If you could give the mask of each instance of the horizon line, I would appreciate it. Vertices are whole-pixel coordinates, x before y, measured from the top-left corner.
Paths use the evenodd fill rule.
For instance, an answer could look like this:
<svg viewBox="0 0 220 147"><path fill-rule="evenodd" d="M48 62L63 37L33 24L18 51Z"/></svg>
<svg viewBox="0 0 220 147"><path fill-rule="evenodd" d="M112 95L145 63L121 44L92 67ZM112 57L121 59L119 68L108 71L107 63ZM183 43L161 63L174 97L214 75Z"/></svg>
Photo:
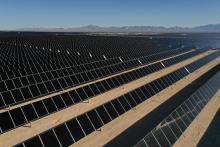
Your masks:
<svg viewBox="0 0 220 147"><path fill-rule="evenodd" d="M212 25L216 25L220 24L220 23L207 23L209 24L204 24L193 26L181 26L175 25L171 26L155 25L119 25L121 26L117 25L98 25L92 24L76 26L65 27L61 26L36 26L38 27L34 26L23 27L9 28L0 28L0 30L7 31L13 31L21 29L63 29L80 28L87 27L91 26L105 28L118 27L116 28L131 27L162 27L167 29L169 28L173 28L177 27L182 28L194 28L202 26Z"/></svg>

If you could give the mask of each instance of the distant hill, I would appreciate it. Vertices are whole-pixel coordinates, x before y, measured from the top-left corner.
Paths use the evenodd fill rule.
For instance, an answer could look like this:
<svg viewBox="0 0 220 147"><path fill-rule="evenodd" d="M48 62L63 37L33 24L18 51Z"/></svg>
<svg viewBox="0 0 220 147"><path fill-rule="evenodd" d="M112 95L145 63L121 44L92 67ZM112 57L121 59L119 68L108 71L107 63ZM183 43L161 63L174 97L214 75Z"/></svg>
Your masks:
<svg viewBox="0 0 220 147"><path fill-rule="evenodd" d="M90 25L81 27L65 28L27 28L17 29L17 31L33 31L52 32L130 32L155 33L166 33L191 32L220 32L220 24L211 24L207 25L189 28L183 27L177 27L179 26L173 27L166 27L158 26L160 27L152 26L132 26L114 27L115 26L109 27L102 27L94 25Z"/></svg>
<svg viewBox="0 0 220 147"><path fill-rule="evenodd" d="M195 31L212 31L210 32L214 31L213 32L217 31L220 32L220 24L208 24L210 25L206 25L193 28Z"/></svg>

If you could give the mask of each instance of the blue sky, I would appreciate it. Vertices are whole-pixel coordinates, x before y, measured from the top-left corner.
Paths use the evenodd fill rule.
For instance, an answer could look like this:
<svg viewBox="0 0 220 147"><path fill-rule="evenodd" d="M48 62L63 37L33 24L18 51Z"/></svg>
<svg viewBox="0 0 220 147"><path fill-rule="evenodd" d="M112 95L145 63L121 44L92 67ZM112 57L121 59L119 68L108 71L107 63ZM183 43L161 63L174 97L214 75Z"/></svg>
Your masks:
<svg viewBox="0 0 220 147"><path fill-rule="evenodd" d="M188 27L200 25L220 23L220 0L0 0L0 29L9 29L31 27L77 27L92 24L102 26L123 26L140 25L163 26L184 26Z"/></svg>

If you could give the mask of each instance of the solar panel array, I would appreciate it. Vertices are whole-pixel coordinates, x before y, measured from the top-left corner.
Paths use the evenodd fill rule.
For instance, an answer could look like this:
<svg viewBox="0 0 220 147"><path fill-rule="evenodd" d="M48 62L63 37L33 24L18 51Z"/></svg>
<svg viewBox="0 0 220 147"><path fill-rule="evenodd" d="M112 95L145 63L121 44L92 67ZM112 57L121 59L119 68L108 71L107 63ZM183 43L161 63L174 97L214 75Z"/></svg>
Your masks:
<svg viewBox="0 0 220 147"><path fill-rule="evenodd" d="M171 58L145 66L129 72L104 80L81 87L68 92L57 95L43 100L28 104L18 108L7 111L3 113L0 113L0 117L4 122L2 121L3 124L1 126L3 132L7 131L18 126L23 125L32 121L43 117L50 114L68 107L75 104L89 99L100 94L127 83L135 80L142 77L170 66L174 64L182 61L204 52L204 50L199 50L191 52L182 55ZM24 118L18 123L12 123L18 118ZM4 123L9 122L15 125L10 125L10 128L8 123ZM46 107L46 109L43 108Z"/></svg>
<svg viewBox="0 0 220 147"><path fill-rule="evenodd" d="M206 64L220 56L220 50L219 52L214 53L196 61L169 74L165 76L155 80L143 86L123 95L88 112L70 120L64 123L38 135L30 139L19 145L20 146L25 145L23 146L27 146L32 145L36 143L36 141L43 146L68 146L72 144L82 138L97 130L102 126L108 123L146 100L151 97L158 93L169 86L183 78ZM57 132L55 131L57 128L61 128ZM69 138L69 142L64 138ZM43 137L48 135L50 137ZM60 134L65 134L66 136Z"/></svg>
<svg viewBox="0 0 220 147"><path fill-rule="evenodd" d="M168 87L183 79L200 68L216 59L220 56L220 51L209 51L209 48L195 49L197 42L202 43L200 39L180 37L181 38L139 37L100 36L76 35L65 36L59 35L22 35L18 35L0 36L0 136L6 134L10 133L21 127L29 125L31 130L31 122L35 122L56 113L61 112L65 109L93 99L93 98L106 93L152 74L161 72L176 64L180 65L177 69L163 76L135 88L89 110L63 122L54 127L49 127L41 133L19 143L15 146L41 146L45 147L50 146L68 146L77 142L92 133L100 129L105 125L113 121L138 105L153 97ZM182 66L181 62L189 60L202 54L202 56L194 61Z"/></svg>
<svg viewBox="0 0 220 147"><path fill-rule="evenodd" d="M187 128L204 107L218 90L219 90L220 86L220 74L219 72L213 77L205 84L194 93L185 101L179 106L155 128L150 132L140 141L134 146L136 147L151 147L170 146L170 147L174 144Z"/></svg>
<svg viewBox="0 0 220 147"><path fill-rule="evenodd" d="M154 61L155 59L159 59L163 56L164 57L174 55L180 53L184 51L184 49L180 50L174 51L173 50L159 54L156 54L151 56L143 57L126 61L123 61L121 57L117 58L108 60L108 59L97 62L93 62L89 64L85 64L56 70L53 69L49 71L33 73L26 74L29 72L24 70L30 68L14 69L8 69L2 65L1 72L1 77L2 79L0 83L0 91L1 95L0 100L0 108L5 107L19 103L48 94L49 93L62 90L71 87L75 86L91 81L111 75L117 73Z"/></svg>

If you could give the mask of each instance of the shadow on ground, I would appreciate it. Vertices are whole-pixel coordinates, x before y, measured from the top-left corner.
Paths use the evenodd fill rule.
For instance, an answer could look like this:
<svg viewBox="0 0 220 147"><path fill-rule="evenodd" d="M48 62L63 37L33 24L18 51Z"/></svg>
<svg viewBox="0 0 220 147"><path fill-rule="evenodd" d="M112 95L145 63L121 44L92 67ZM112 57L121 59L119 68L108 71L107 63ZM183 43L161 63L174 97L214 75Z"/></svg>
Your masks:
<svg viewBox="0 0 220 147"><path fill-rule="evenodd" d="M203 136L199 142L197 146L198 147L216 147L220 145L220 109L219 109L211 123Z"/></svg>

